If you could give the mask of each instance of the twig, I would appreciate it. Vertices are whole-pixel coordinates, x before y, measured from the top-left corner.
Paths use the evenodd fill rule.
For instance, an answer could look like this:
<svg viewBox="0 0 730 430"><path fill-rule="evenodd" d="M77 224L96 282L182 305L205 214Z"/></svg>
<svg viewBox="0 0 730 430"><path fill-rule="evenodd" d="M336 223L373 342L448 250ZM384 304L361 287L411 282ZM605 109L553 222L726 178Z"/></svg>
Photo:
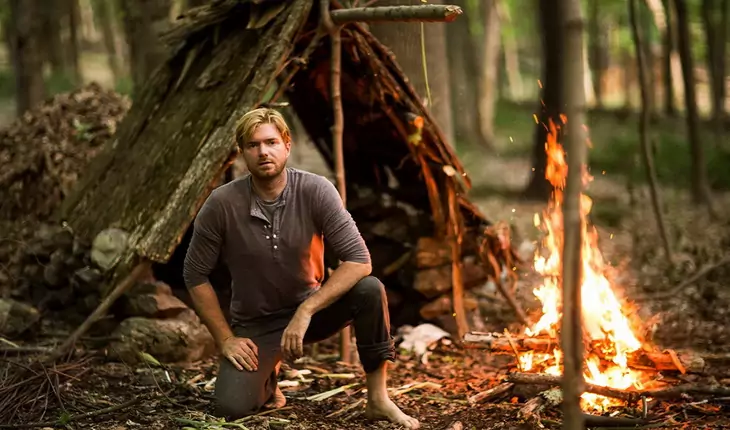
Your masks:
<svg viewBox="0 0 730 430"><path fill-rule="evenodd" d="M459 208L456 199L455 183L452 178L447 177L448 208L449 212L448 225L452 228L450 234L451 238L452 274L452 303L459 336L461 340L469 330L469 326L464 305L464 289L462 272L461 267L461 252L462 230Z"/></svg>
<svg viewBox="0 0 730 430"><path fill-rule="evenodd" d="M0 425L0 429L5 428L9 429L20 428L50 427L64 425L74 421L82 420L82 419L95 417L117 411L131 406L141 401L141 397L137 396L126 402L120 404L97 410L80 414L68 416L67 418L54 421L16 424L4 424Z"/></svg>
<svg viewBox="0 0 730 430"><path fill-rule="evenodd" d="M505 382L500 384L485 391L476 394L468 398L468 403L472 405L482 402L487 401L491 399L501 395L507 392L513 388L515 384L510 382Z"/></svg>
<svg viewBox="0 0 730 430"><path fill-rule="evenodd" d="M712 271L725 265L730 264L730 257L725 257L717 262L705 265L689 278L672 288L671 289L642 297L642 299L658 299L671 297L675 295L680 291L703 277Z"/></svg>

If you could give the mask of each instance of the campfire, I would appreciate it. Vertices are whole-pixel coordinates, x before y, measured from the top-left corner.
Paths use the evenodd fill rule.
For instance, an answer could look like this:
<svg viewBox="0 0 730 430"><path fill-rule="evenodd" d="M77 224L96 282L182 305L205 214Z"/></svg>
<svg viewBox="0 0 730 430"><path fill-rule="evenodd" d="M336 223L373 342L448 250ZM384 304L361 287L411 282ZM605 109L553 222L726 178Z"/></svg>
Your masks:
<svg viewBox="0 0 730 430"><path fill-rule="evenodd" d="M611 283L605 275L606 269L598 243L597 231L587 223L593 201L588 196L581 194L581 212L582 243L581 247L583 274L581 289L584 336L587 349L585 353L586 369L584 376L586 381L595 385L625 390L631 388L642 389L641 373L628 367L628 355L639 350L643 344L633 329L624 309L614 293ZM543 282L533 291L542 304L542 317L531 327L526 328L524 334L530 337L546 336L557 340L561 313L561 284L563 225L563 191L567 175L567 164L564 150L558 141L559 126L551 121L546 145L547 159L546 177L554 188L552 197L542 215L535 214L535 226L545 233L541 248L536 249L533 268L543 277ZM518 354L521 370L525 372L539 372L556 375L562 374L562 351L556 346L551 352L526 351ZM584 409L602 409L620 402L614 399L586 392L582 397ZM586 186L593 178L584 169L583 181Z"/></svg>
<svg viewBox="0 0 730 430"><path fill-rule="evenodd" d="M642 336L642 323L635 318L636 312L629 303L622 303L614 291L618 286L609 280L610 267L605 263L599 247L597 230L588 222L593 200L581 193L580 207L582 238L581 250L582 264L581 298L584 347L584 392L580 398L583 411L601 413L610 408L635 405L642 401L645 420L653 402L692 395L701 396L729 395L730 388L718 385L712 374L708 358L686 351L661 350ZM564 366L559 336L562 308L563 191L567 175L566 153L559 141L560 124L548 123L546 179L553 185L554 192L543 214L535 214L534 223L544 234L541 246L536 249L532 269L543 279L533 291L542 306L539 318L520 333L467 333L464 338L465 344L515 355L517 371L509 374L503 383L470 397L471 404L503 396L517 384L543 387L542 395L532 398L522 409L522 416L533 415L548 405L561 403L559 390L547 388L560 385ZM593 179L584 165L582 177L585 186ZM562 123L566 123L567 118L561 117Z"/></svg>

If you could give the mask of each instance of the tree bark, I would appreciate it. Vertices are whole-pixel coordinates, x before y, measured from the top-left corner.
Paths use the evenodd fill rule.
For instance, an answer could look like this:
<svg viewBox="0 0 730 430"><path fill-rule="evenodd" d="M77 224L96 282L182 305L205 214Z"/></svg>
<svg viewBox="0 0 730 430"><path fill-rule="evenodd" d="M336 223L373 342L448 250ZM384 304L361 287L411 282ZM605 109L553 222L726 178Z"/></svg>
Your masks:
<svg viewBox="0 0 730 430"><path fill-rule="evenodd" d="M124 18L124 30L129 47L131 72L134 89L133 93L135 98L138 94L140 89L166 57L166 49L160 39L160 33L167 29L169 25L169 14L171 6L171 0L120 0L122 13Z"/></svg>
<svg viewBox="0 0 730 430"><path fill-rule="evenodd" d="M63 53L64 47L61 34L62 29L60 23L63 22L59 18L65 15L63 8L59 8L59 4L58 0L43 0L42 12L43 16L43 34L46 56L51 68L52 74L63 75L66 71L65 59Z"/></svg>
<svg viewBox="0 0 730 430"><path fill-rule="evenodd" d="M647 5L653 14L655 23L660 32L663 42L663 76L664 98L663 102L664 111L667 116L676 116L678 112L676 101L684 95L683 87L681 64L677 50L677 20L670 0L646 0Z"/></svg>
<svg viewBox="0 0 730 430"><path fill-rule="evenodd" d="M561 122L559 115L563 107L563 92L564 79L563 75L564 61L563 56L564 52L561 43L564 27L558 24L561 20L558 10L558 0L539 0L539 19L542 42L542 68L541 91L538 118L539 122L536 126L532 157L532 173L531 178L524 192L525 197L533 199L546 200L550 197L552 187L545 177L547 158L545 147L548 132L547 125L551 118L557 125Z"/></svg>
<svg viewBox="0 0 730 430"><path fill-rule="evenodd" d="M478 80L478 105L479 121L481 128L481 134L486 140L486 148L494 151L494 125L495 107L498 96L498 80L501 63L500 58L501 45L500 40L500 18L498 12L497 0L485 3L484 8L484 38L482 44L483 53L481 57L482 61L481 73Z"/></svg>
<svg viewBox="0 0 730 430"><path fill-rule="evenodd" d="M454 139L449 82L449 68L447 62L447 49L444 23L373 23L370 27L371 32L385 45L393 52L398 63L415 88L423 103L432 114L436 122L448 141L453 145ZM377 5L384 6L422 5L421 0L380 0ZM427 68L424 70L422 51L422 27L424 33ZM440 0L431 4L439 4ZM424 75L425 71L428 79Z"/></svg>
<svg viewBox="0 0 730 430"><path fill-rule="evenodd" d="M80 15L78 0L66 0L66 14L68 18L68 22L69 38L66 45L67 53L67 63L71 78L76 85L80 85L83 81L83 78L80 65L80 45L79 41Z"/></svg>
<svg viewBox="0 0 730 430"><path fill-rule="evenodd" d="M725 88L726 53L728 17L728 11L730 7L730 2L723 0L702 0L702 15L705 29L706 43L706 63L710 79L712 114L716 146L720 147L723 141L724 127L726 87Z"/></svg>
<svg viewBox="0 0 730 430"><path fill-rule="evenodd" d="M686 118L689 144L691 149L692 169L692 195L694 203L706 204L713 215L714 211L707 175L704 146L700 135L698 110L696 100L693 58L692 58L688 17L686 0L672 0L677 14L678 32L678 45L682 67L685 95Z"/></svg>
<svg viewBox="0 0 730 430"><path fill-rule="evenodd" d="M650 110L649 95L649 84L650 80L646 72L644 52L644 46L638 24L636 0L630 0L629 7L629 15L637 60L641 97L641 116L639 124L639 131L642 154L642 159L650 188L652 207L654 211L658 229L664 246L666 256L671 266L673 263L673 254L668 232L662 212L662 205L660 193L658 186L653 157L648 135Z"/></svg>
<svg viewBox="0 0 730 430"><path fill-rule="evenodd" d="M568 167L564 197L563 217L564 229L562 277L562 301L561 346L564 353L564 376L561 386L563 393L564 429L584 429L584 419L580 405L580 397L583 393L585 383L583 376L583 340L581 295L582 273L582 245L581 197L583 186L583 173L586 161L587 143L584 127L585 121L585 91L582 85L583 81L584 65L583 20L580 0L561 0L560 24L563 28L561 41L564 55L561 59L565 64L563 71L563 96L566 103L567 129L564 135L564 145L567 153Z"/></svg>
<svg viewBox="0 0 730 430"><path fill-rule="evenodd" d="M13 41L12 57L16 81L16 106L17 114L21 115L27 110L44 100L46 96L45 84L42 71L43 62L42 53L42 29L39 25L43 22L41 12L42 3L38 0L10 0L10 6Z"/></svg>

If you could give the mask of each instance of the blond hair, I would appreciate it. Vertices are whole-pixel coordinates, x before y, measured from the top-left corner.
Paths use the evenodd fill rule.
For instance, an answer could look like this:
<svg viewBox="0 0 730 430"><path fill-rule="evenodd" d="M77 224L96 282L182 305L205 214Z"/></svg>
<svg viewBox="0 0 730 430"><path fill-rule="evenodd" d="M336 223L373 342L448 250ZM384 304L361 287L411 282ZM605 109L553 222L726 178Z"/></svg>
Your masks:
<svg viewBox="0 0 730 430"><path fill-rule="evenodd" d="M284 142L289 142L291 138L290 129L281 113L273 109L261 107L250 111L244 114L237 122L235 130L235 141L240 147L250 140L257 127L263 124L273 124L278 130L281 135Z"/></svg>

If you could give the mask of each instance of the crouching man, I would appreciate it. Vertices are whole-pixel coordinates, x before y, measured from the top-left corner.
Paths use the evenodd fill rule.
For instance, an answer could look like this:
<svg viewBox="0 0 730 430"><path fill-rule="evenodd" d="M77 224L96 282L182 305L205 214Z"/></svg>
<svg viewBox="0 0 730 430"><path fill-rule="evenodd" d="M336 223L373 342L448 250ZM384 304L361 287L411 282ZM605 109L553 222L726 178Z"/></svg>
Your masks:
<svg viewBox="0 0 730 430"><path fill-rule="evenodd" d="M277 373L281 359L294 360L302 356L304 344L324 340L351 323L356 333L358 353L366 374L367 398L366 415L372 419L387 419L410 429L420 428L419 422L401 411L387 395L386 364L396 358L391 336L387 302L383 285L371 273L370 254L352 217L344 207L336 189L326 178L286 166L291 147L290 131L281 114L271 109L262 108L248 112L240 119L235 132L235 138L250 174L215 189L204 203L194 222L194 233L185 259L184 276L196 310L216 341L221 357L215 392L218 415L231 419L253 414L265 406L282 407L287 402L277 386ZM232 278L231 325L226 322L208 276L219 261L227 267ZM324 285L324 238L342 263Z"/></svg>

